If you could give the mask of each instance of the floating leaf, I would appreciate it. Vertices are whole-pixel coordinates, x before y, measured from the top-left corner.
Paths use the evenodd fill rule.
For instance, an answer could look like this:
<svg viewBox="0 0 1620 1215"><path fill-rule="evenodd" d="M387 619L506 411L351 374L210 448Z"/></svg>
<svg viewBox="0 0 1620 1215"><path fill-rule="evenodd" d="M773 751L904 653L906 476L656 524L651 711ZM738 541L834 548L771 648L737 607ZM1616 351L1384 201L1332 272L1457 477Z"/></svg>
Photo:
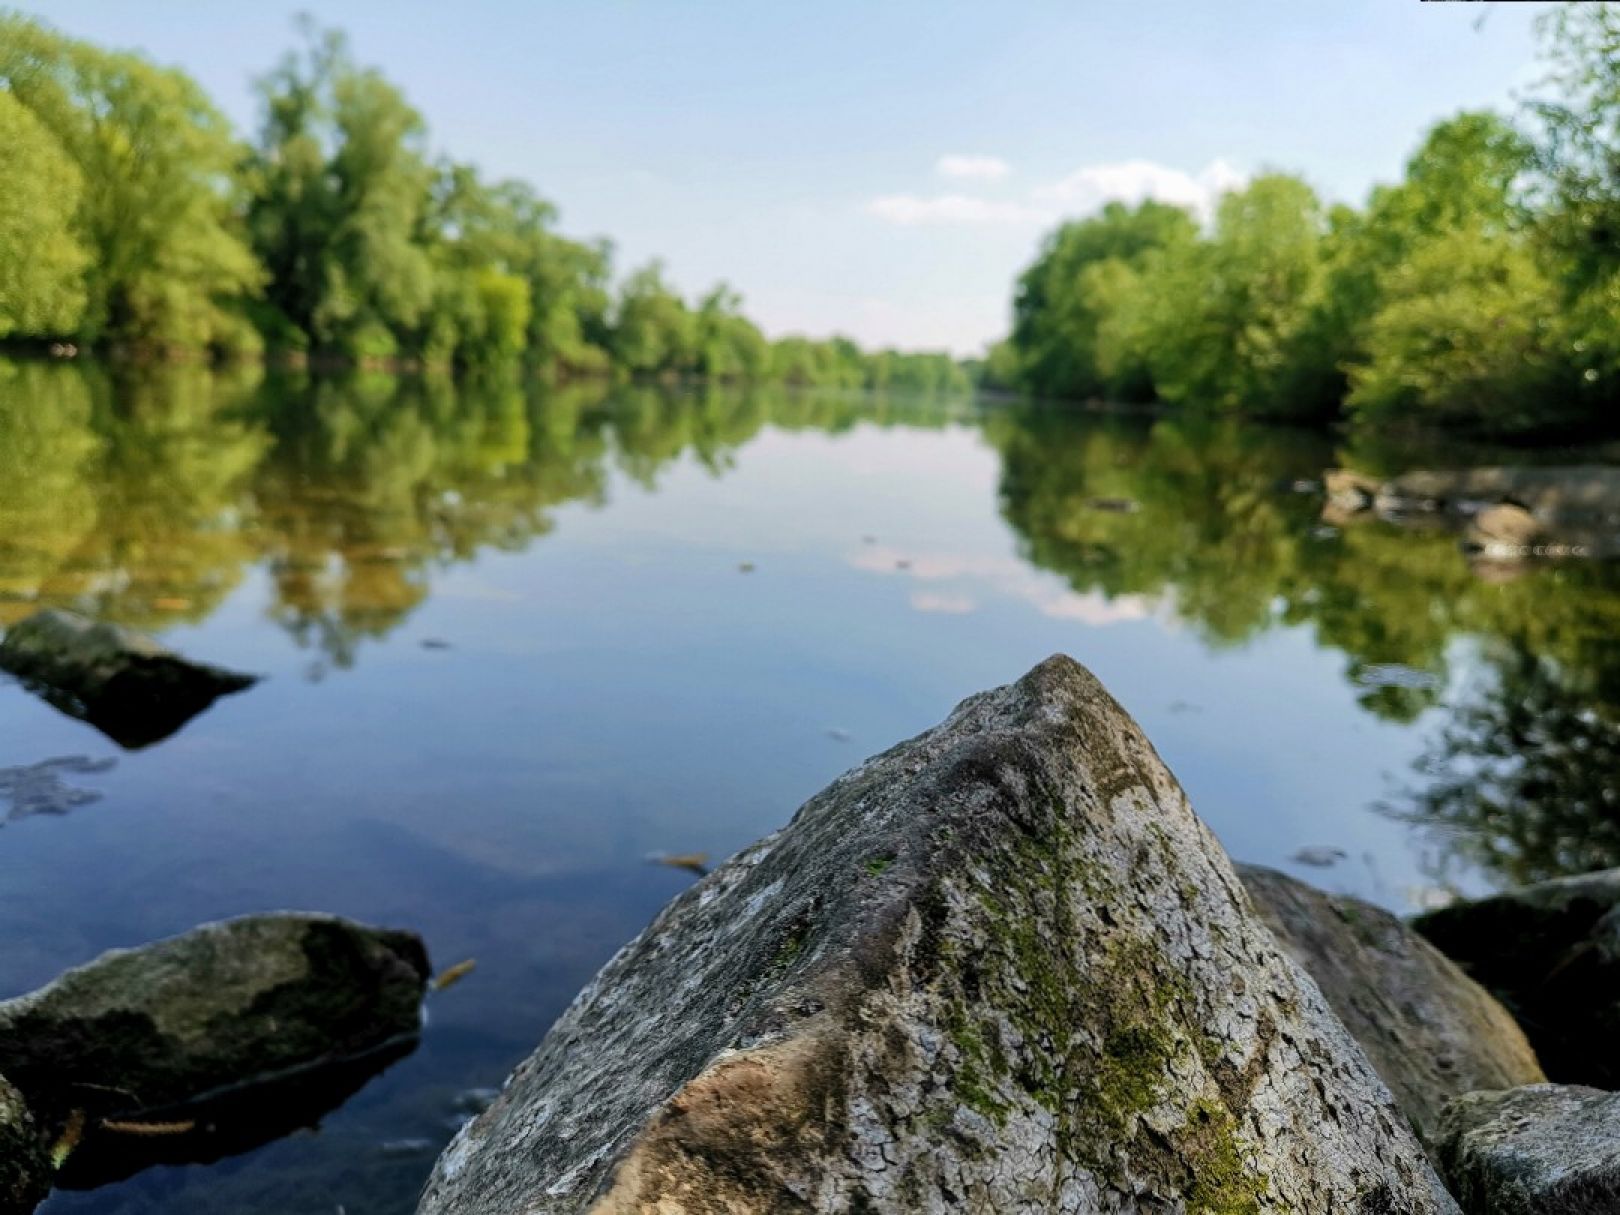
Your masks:
<svg viewBox="0 0 1620 1215"><path fill-rule="evenodd" d="M51 1155L53 1168L60 1169L78 1145L82 1137L85 1123L85 1112L81 1109L76 1109L71 1112L62 1131L52 1148Z"/></svg>
<svg viewBox="0 0 1620 1215"><path fill-rule="evenodd" d="M651 862L689 871L701 877L706 875L708 871L709 854L700 852L683 854L656 854L648 858Z"/></svg>
<svg viewBox="0 0 1620 1215"><path fill-rule="evenodd" d="M146 1136L158 1136L188 1134L196 1128L195 1120L161 1122L147 1122L104 1119L99 1122L101 1129L117 1133Z"/></svg>
<svg viewBox="0 0 1620 1215"><path fill-rule="evenodd" d="M455 984L476 968L476 959L468 959L449 967L440 973L433 982L433 990L442 991Z"/></svg>

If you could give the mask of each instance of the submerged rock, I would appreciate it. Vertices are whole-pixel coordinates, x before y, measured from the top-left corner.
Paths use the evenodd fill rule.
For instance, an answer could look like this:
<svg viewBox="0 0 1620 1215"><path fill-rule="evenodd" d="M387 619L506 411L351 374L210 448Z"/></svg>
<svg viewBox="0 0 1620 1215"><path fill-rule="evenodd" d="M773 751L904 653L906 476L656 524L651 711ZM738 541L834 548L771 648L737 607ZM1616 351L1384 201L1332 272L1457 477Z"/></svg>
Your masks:
<svg viewBox="0 0 1620 1215"><path fill-rule="evenodd" d="M0 642L0 669L18 677L62 711L86 721L126 748L136 749L167 738L221 696L248 688L256 678L188 660L169 651L152 639L112 624L94 622L64 610L46 609L10 628Z"/></svg>
<svg viewBox="0 0 1620 1215"><path fill-rule="evenodd" d="M61 816L102 799L100 791L72 786L63 779L62 774L93 775L110 771L118 762L112 758L97 759L81 756L63 756L49 759L30 765L0 768L0 798L9 799L10 807L3 821L12 822L36 816Z"/></svg>
<svg viewBox="0 0 1620 1215"><path fill-rule="evenodd" d="M1350 896L1330 895L1270 869L1241 865L1237 869L1259 913L1293 958L1306 970L1364 1051L1419 1134L1429 1143L1446 1101L1476 1089L1502 1089L1546 1080L1531 1048L1514 1019L1495 999L1394 914Z"/></svg>
<svg viewBox="0 0 1620 1215"><path fill-rule="evenodd" d="M29 994L0 1003L0 1073L12 1081L47 1126L64 1122L75 1110L90 1118L141 1119L274 1076L283 1079L394 1047L417 1036L428 964L421 940L411 933L377 929L322 915L275 913L218 922L140 948L111 951Z"/></svg>
<svg viewBox="0 0 1620 1215"><path fill-rule="evenodd" d="M983 1212L1450 1212L1456 1210L1375 1072L1314 987L1255 917L1230 864L1134 723L1087 671L1058 656L1012 685L965 700L944 724L857 767L806 804L786 828L747 849L680 896L588 985L487 1111L465 1127L439 1160L419 1208L423 1215L750 1211Z"/></svg>
<svg viewBox="0 0 1620 1215"><path fill-rule="evenodd" d="M1439 1126L1439 1157L1453 1192L1467 1215L1602 1215L1620 1210L1620 1094L1579 1087L1540 1085L1498 1092L1477 1092L1449 1104Z"/></svg>
<svg viewBox="0 0 1620 1215"><path fill-rule="evenodd" d="M21 1094L5 1078L0 1078L0 1215L27 1215L44 1199L50 1187L51 1165L44 1136Z"/></svg>
<svg viewBox="0 0 1620 1215"><path fill-rule="evenodd" d="M1484 899L1454 903L1417 917L1412 923L1429 941L1504 1002L1523 1026L1549 1077L1560 1082L1620 1089L1620 869L1539 883Z"/></svg>

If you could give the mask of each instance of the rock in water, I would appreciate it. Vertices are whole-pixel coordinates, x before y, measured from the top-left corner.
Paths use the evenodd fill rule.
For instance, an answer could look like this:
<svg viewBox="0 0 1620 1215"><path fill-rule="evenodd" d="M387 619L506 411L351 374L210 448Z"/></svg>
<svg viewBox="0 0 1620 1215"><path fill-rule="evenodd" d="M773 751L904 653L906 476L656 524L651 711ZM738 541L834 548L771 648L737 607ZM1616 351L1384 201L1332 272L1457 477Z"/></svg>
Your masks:
<svg viewBox="0 0 1620 1215"><path fill-rule="evenodd" d="M47 608L9 629L0 643L0 668L23 680L61 710L89 722L124 747L135 749L167 738L221 696L242 690L256 682L254 677L190 661L172 653L152 639L111 624L94 622L66 611Z"/></svg>
<svg viewBox="0 0 1620 1215"><path fill-rule="evenodd" d="M1503 561L1522 561L1533 555L1538 542L1545 538L1545 528L1531 512L1516 504L1504 503L1491 506L1477 513L1470 521L1465 531L1464 547L1486 560Z"/></svg>
<svg viewBox="0 0 1620 1215"><path fill-rule="evenodd" d="M1505 1008L1397 916L1354 897L1328 894L1271 869L1239 864L1238 871L1260 915L1292 957L1308 972L1377 1070L1422 1138L1430 1142L1444 1103L1465 1093L1540 1083L1546 1079L1524 1034Z"/></svg>
<svg viewBox="0 0 1620 1215"><path fill-rule="evenodd" d="M111 951L31 993L0 1003L0 1070L48 1125L79 1109L94 1117L138 1117L156 1109L181 1105L274 1075L279 1077L384 1050L418 1033L428 965L422 942L413 934L367 927L329 916L275 912L219 922L140 948Z"/></svg>
<svg viewBox="0 0 1620 1215"><path fill-rule="evenodd" d="M1415 918L1414 927L1510 1008L1524 1027L1549 1077L1558 1082L1620 1089L1620 868L1580 876L1546 881L1479 900L1455 903Z"/></svg>
<svg viewBox="0 0 1620 1215"><path fill-rule="evenodd" d="M1440 1124L1439 1156L1453 1191L1467 1215L1600 1215L1620 1211L1620 1094L1579 1087L1539 1085L1506 1091L1472 1093L1448 1105Z"/></svg>
<svg viewBox="0 0 1620 1215"><path fill-rule="evenodd" d="M26 1215L44 1200L50 1186L51 1166L44 1136L20 1093L4 1079L0 1077L0 1215Z"/></svg>
<svg viewBox="0 0 1620 1215"><path fill-rule="evenodd" d="M1340 513L1351 514L1371 509L1381 484L1378 479L1343 468L1327 469L1323 475L1323 486L1328 505Z"/></svg>
<svg viewBox="0 0 1620 1215"><path fill-rule="evenodd" d="M1139 729L1086 670L1057 656L1012 685L965 700L944 724L861 765L806 804L785 829L748 848L675 900L589 984L488 1110L468 1125L440 1158L418 1210L425 1215L732 1212L1451 1212L1455 1210L1383 1084L1318 992L1254 916L1231 866Z"/></svg>

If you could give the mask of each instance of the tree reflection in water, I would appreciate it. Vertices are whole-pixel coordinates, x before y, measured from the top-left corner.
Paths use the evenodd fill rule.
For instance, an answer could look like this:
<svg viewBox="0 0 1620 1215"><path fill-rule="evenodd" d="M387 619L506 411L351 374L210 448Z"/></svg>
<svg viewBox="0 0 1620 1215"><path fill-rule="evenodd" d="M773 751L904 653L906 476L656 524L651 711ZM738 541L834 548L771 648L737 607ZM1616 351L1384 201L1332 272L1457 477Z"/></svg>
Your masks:
<svg viewBox="0 0 1620 1215"><path fill-rule="evenodd" d="M1591 563L1536 569L1508 581L1477 578L1448 533L1374 523L1324 527L1314 486L1324 468L1351 460L1384 472L1445 457L1415 449L1341 452L1320 432L928 399L766 389L667 390L582 383L550 386L511 370L465 380L358 373L337 377L193 367L108 370L0 360L0 626L53 603L147 630L206 619L255 567L272 581L271 617L311 656L312 675L353 665L365 644L400 628L446 569L490 549L518 551L548 532L559 505L602 502L615 475L650 488L680 458L721 477L764 427L839 433L861 424L914 427L975 424L1001 459L999 504L1029 563L1060 574L1078 593L1149 600L1212 647L1239 647L1278 627L1301 627L1344 658L1343 675L1368 713L1432 732L1423 765L1385 810L1437 834L1453 855L1512 882L1620 863L1614 780L1620 749L1620 570Z"/></svg>

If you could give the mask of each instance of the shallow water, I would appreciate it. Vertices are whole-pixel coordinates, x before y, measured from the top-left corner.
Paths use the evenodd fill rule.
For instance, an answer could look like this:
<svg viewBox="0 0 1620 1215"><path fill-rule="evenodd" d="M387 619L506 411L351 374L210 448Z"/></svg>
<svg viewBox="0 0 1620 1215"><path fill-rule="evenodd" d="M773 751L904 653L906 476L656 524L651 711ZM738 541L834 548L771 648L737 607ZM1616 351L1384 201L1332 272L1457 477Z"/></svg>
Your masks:
<svg viewBox="0 0 1620 1215"><path fill-rule="evenodd" d="M1375 523L1325 528L1312 482L1345 456L1324 436L976 403L775 392L670 393L353 377L327 381L0 363L0 625L55 604L152 630L186 654L269 676L154 747L129 753L11 683L0 687L0 769L84 756L0 785L25 792L0 838L0 995L24 991L108 947L140 943L221 916L281 907L325 910L422 932L438 966L476 957L476 971L433 999L422 1045L312 1130L216 1164L157 1168L102 1190L53 1197L49 1212L406 1213L468 1089L497 1085L593 971L692 876L647 860L654 853L726 854L785 821L800 802L858 759L937 722L957 700L1063 650L1092 667L1141 723L1230 852L1405 911L1452 892L1620 861L1611 779L1620 688L1620 578L1611 566L1550 564L1502 581L1475 576L1452 535ZM1360 453L1392 469L1416 456Z"/></svg>

